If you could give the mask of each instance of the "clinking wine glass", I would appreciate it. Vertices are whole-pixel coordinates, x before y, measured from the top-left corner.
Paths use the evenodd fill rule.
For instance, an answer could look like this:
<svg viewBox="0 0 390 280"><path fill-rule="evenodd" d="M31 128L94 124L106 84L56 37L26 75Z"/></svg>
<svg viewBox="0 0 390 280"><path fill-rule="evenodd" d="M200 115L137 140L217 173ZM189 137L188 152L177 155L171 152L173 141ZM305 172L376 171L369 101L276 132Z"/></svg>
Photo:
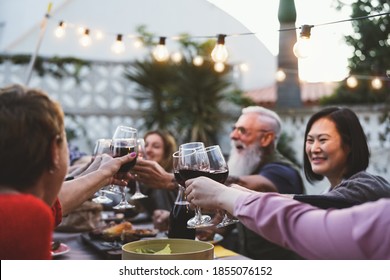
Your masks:
<svg viewBox="0 0 390 280"><path fill-rule="evenodd" d="M214 145L205 148L205 152L208 157L210 165L210 169L208 177L217 182L224 184L228 176L229 172L227 163L219 145ZM224 215L222 221L216 225L217 228L221 228L238 222L238 220L229 217L226 211L224 211Z"/></svg>
<svg viewBox="0 0 390 280"><path fill-rule="evenodd" d="M206 176L209 172L209 162L203 148L199 146L197 149L186 149L181 146L180 145L179 150L180 154L178 166L179 166L179 173L181 177L184 181L201 176ZM211 222L211 217L207 215L202 215L200 207L195 207L195 216L187 221L187 227L194 228L209 227L214 225Z"/></svg>
<svg viewBox="0 0 390 280"><path fill-rule="evenodd" d="M118 157L123 156L135 152L138 156L137 135L137 129L131 127L123 126L118 126L113 136L111 150L112 148L112 157ZM125 187L121 187L121 200L118 205L114 206L113 209L125 209L134 208L135 206L129 203L126 198L126 194ZM134 160L121 166L118 173L125 173L129 172L132 167L136 164L137 156Z"/></svg>
<svg viewBox="0 0 390 280"><path fill-rule="evenodd" d="M140 186L138 180L135 180L135 190L134 194L130 197L130 199L134 200L141 199L149 197L148 196L142 193L140 189ZM145 144L145 142L143 138L139 138L137 139L138 153L138 157L141 158L146 159ZM135 176L137 176L136 174Z"/></svg>
<svg viewBox="0 0 390 280"><path fill-rule="evenodd" d="M92 156L94 160L96 156L104 154L108 154L111 155L111 146L112 140L110 139L98 139L96 142ZM113 200L106 196L106 194L102 189L98 191L99 195L91 200L94 201L92 202L103 204L107 204L113 202L111 201Z"/></svg>

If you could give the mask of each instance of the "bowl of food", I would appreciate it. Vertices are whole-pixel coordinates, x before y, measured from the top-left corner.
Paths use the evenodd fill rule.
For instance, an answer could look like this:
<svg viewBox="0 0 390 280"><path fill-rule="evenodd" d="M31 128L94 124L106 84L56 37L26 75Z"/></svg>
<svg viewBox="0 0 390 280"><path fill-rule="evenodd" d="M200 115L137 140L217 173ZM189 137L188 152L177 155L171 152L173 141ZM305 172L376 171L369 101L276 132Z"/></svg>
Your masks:
<svg viewBox="0 0 390 280"><path fill-rule="evenodd" d="M207 242L185 239L148 239L144 240L136 241L122 245L122 259L125 260L194 260L204 260L213 259L214 253L214 246Z"/></svg>

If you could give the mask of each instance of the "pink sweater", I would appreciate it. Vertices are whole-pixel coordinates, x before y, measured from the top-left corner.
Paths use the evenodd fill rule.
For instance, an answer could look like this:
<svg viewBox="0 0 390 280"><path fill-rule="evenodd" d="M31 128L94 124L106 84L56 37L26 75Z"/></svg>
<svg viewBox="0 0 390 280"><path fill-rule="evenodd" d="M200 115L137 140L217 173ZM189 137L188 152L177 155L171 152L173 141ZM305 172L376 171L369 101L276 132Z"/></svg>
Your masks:
<svg viewBox="0 0 390 280"><path fill-rule="evenodd" d="M339 210L332 209L322 210L314 207L274 193L256 193L245 197L241 197L237 200L233 214L246 226L272 242L288 248L308 259L390 259L390 199L382 199L375 202L367 203L350 208Z"/></svg>

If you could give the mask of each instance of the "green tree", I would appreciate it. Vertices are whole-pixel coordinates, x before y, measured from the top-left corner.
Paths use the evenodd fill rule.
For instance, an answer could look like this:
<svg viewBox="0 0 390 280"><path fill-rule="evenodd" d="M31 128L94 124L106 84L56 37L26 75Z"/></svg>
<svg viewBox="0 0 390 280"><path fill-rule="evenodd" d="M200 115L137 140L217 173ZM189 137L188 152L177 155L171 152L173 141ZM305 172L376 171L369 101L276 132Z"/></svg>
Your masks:
<svg viewBox="0 0 390 280"><path fill-rule="evenodd" d="M341 83L334 95L325 98L320 102L323 104L356 104L379 103L386 101L389 102L390 83L386 77L386 71L390 69L390 21L390 16L386 15L377 17L365 18L364 17L381 13L390 13L390 6L388 0L379 0L375 1L367 0L358 0L351 4L351 18L359 18L363 17L363 19L355 20L351 21L354 33L345 37L346 43L353 48L353 54L349 61L350 74L359 77L370 77L377 76L383 78L383 86L380 90L372 88L371 83L371 79L360 79L357 87L352 89L347 86L345 81ZM343 1L337 0L338 6L338 10L347 5Z"/></svg>

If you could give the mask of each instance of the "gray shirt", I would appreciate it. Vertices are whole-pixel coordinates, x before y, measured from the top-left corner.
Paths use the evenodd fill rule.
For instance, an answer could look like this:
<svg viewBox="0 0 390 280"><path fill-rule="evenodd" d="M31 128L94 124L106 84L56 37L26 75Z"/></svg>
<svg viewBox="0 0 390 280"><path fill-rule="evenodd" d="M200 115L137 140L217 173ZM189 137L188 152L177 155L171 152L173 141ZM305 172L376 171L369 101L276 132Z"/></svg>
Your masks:
<svg viewBox="0 0 390 280"><path fill-rule="evenodd" d="M375 201L381 198L390 197L390 183L383 178L379 176L371 174L365 171L362 171L355 174L349 178L344 180L339 184L332 189L327 193L322 195L327 196L338 197L348 199L357 202L362 203L370 201Z"/></svg>

